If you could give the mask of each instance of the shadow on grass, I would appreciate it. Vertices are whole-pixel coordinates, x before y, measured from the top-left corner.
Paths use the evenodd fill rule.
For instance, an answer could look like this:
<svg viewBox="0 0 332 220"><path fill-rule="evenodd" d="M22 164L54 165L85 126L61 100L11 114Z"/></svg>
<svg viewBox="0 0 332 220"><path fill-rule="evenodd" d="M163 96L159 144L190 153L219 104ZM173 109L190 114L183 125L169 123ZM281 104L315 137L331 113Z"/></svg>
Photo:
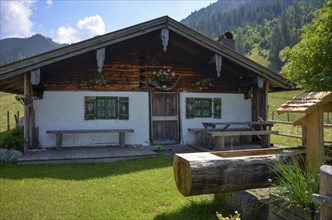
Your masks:
<svg viewBox="0 0 332 220"><path fill-rule="evenodd" d="M166 157L150 157L152 158L135 159L131 160L108 163L88 164L72 164L50 165L18 165L14 163L0 163L0 178L15 179L38 178L50 178L70 180L81 180L97 178L127 174L147 170L158 169L172 166L172 158Z"/></svg>
<svg viewBox="0 0 332 220"><path fill-rule="evenodd" d="M225 216L229 216L230 210L224 207L221 207L220 203L218 203L213 200L210 200L202 199L198 201L189 201L182 207L172 212L168 212L162 213L155 217L154 220L172 220L176 219L205 220L215 220L217 219L216 214L216 212L221 213Z"/></svg>

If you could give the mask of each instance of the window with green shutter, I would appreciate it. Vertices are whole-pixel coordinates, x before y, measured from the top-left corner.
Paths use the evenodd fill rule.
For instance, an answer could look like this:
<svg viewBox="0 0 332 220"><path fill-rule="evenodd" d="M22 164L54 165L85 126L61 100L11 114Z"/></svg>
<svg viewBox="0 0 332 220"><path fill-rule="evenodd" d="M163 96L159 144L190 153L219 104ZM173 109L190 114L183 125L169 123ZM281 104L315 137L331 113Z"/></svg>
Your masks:
<svg viewBox="0 0 332 220"><path fill-rule="evenodd" d="M127 97L119 97L119 120L128 120L129 118L129 98Z"/></svg>
<svg viewBox="0 0 332 220"><path fill-rule="evenodd" d="M211 117L212 115L212 99L210 98L186 98L186 118L205 117Z"/></svg>
<svg viewBox="0 0 332 220"><path fill-rule="evenodd" d="M222 102L221 98L214 98L213 108L214 110L214 118L221 118L222 110L221 112Z"/></svg>
<svg viewBox="0 0 332 220"><path fill-rule="evenodd" d="M195 113L194 109L195 99L193 98L186 98L186 118L193 118L195 117Z"/></svg>
<svg viewBox="0 0 332 220"><path fill-rule="evenodd" d="M129 101L128 97L116 97L96 96L98 97L87 96L86 98L85 96L84 106L85 110L84 111L84 116L85 120L104 119L111 119L128 120L129 118Z"/></svg>

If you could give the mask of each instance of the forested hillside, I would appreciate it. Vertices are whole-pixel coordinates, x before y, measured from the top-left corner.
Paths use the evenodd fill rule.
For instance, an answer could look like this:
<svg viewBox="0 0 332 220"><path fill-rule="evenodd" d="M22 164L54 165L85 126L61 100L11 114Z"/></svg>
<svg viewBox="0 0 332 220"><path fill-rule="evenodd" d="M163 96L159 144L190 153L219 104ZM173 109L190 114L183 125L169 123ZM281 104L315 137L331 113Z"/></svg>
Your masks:
<svg viewBox="0 0 332 220"><path fill-rule="evenodd" d="M299 42L301 31L303 25L312 21L314 11L322 7L324 0L279 0L269 1L251 0L243 1L217 0L219 1L207 7L193 13L189 16L180 22L211 38L215 38L225 31L230 31L234 34L236 42L236 50L240 53L249 57L274 71L279 72L283 64L279 58L279 53L285 46L292 46Z"/></svg>
<svg viewBox="0 0 332 220"><path fill-rule="evenodd" d="M65 44L60 44L53 42L51 38L45 37L39 34L37 34L27 38L11 38L0 40L0 65L2 65L16 61L22 59L29 57L55 49L65 46Z"/></svg>

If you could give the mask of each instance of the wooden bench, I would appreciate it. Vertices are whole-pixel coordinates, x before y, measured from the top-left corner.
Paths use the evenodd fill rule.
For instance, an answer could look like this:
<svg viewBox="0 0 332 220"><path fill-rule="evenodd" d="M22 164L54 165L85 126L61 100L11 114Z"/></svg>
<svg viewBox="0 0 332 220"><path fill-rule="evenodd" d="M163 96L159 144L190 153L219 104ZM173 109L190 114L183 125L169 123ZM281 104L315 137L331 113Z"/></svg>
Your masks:
<svg viewBox="0 0 332 220"><path fill-rule="evenodd" d="M223 150L225 145L224 142L224 138L227 136L234 136L259 135L265 135L278 134L278 131L270 131L272 130L267 131L261 130L263 131L221 131L223 132L217 131L207 132L208 135L209 133L212 137L216 137L216 146L215 150ZM261 144L263 149L269 147L269 141L267 143L262 141ZM267 140L269 140L270 139L268 137Z"/></svg>
<svg viewBox="0 0 332 220"><path fill-rule="evenodd" d="M56 149L60 150L62 147L62 135L65 134L74 134L93 133L119 133L119 145L120 147L124 147L125 145L125 133L132 133L135 131L132 129L88 129L86 130L47 130L46 133L49 134L56 134Z"/></svg>

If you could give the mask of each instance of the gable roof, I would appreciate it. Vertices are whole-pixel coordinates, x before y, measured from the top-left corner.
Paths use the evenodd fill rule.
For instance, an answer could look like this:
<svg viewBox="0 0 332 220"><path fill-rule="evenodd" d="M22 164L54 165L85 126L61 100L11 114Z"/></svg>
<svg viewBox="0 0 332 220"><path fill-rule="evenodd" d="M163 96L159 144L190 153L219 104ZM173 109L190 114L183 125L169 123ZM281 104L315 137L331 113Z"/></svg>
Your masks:
<svg viewBox="0 0 332 220"><path fill-rule="evenodd" d="M166 28L178 34L187 39L204 47L213 52L222 56L255 73L269 82L272 87L286 89L291 89L291 87L284 79L281 75L277 74L253 61L224 46L217 42L210 39L167 16L165 16L126 28L103 35L99 36L64 47L41 54L0 67L0 86L2 81L13 77L17 78L24 73L44 66L56 62L80 55L85 53L130 39L143 35L150 32Z"/></svg>

